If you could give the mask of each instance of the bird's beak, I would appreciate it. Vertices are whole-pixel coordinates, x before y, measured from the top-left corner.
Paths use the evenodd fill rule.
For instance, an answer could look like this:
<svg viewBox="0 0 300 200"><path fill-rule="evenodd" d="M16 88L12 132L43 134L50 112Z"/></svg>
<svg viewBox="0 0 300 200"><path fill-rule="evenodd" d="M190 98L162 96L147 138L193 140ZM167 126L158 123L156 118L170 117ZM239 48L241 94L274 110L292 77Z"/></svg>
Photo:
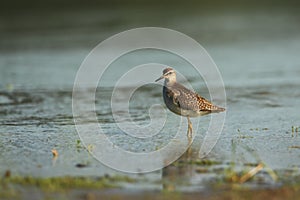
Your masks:
<svg viewBox="0 0 300 200"><path fill-rule="evenodd" d="M163 74L162 76L155 80L155 82L156 82L160 80L165 78Z"/></svg>

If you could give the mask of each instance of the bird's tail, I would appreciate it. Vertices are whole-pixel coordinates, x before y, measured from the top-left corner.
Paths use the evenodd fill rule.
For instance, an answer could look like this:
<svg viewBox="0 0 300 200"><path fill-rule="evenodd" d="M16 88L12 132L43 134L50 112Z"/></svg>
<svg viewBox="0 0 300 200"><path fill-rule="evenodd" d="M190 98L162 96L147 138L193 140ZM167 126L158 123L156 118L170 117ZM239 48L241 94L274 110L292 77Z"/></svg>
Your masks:
<svg viewBox="0 0 300 200"><path fill-rule="evenodd" d="M211 108L211 112L213 113L217 113L225 111L225 108L224 108L217 106L213 105Z"/></svg>

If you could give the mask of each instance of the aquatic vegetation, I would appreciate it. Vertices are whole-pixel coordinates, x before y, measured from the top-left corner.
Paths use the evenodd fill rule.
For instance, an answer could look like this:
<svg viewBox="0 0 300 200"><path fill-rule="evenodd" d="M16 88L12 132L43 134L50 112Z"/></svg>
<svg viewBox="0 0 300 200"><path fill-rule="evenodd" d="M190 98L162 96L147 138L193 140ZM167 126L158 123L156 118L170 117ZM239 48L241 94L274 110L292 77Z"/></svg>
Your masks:
<svg viewBox="0 0 300 200"><path fill-rule="evenodd" d="M205 159L193 159L189 160L179 160L175 162L171 165L176 166L177 166L177 167L189 165L202 166L209 166L221 164L221 162L213 160Z"/></svg>
<svg viewBox="0 0 300 200"><path fill-rule="evenodd" d="M5 177L0 181L1 185L11 188L14 188L15 186L32 187L36 187L44 191L59 191L78 188L83 189L93 189L112 188L116 188L120 187L120 183L124 182L131 183L137 181L129 177L123 176L106 176L94 178L88 177L72 177L68 176L60 177L51 177L47 178L33 177L28 176L24 177L18 176L12 176L8 175L10 176Z"/></svg>
<svg viewBox="0 0 300 200"><path fill-rule="evenodd" d="M52 149L51 151L53 155L53 157L58 157L58 151L56 149Z"/></svg>
<svg viewBox="0 0 300 200"><path fill-rule="evenodd" d="M226 182L239 183L241 184L244 183L249 180L253 177L264 168L264 165L262 163L258 163L256 167L252 168L249 170L244 169L242 172L238 172L233 169L234 168L229 168L225 170L225 174L224 179Z"/></svg>
<svg viewBox="0 0 300 200"><path fill-rule="evenodd" d="M76 140L76 148L81 149L79 148L83 148L81 144L81 140Z"/></svg>
<svg viewBox="0 0 300 200"><path fill-rule="evenodd" d="M76 147L77 151L80 151L81 149L85 149L84 145L82 144L81 140L77 139L79 140L76 140ZM93 144L89 144L86 146L86 150L90 153L94 150L95 146Z"/></svg>
<svg viewBox="0 0 300 200"><path fill-rule="evenodd" d="M253 136L246 135L239 130L241 129L237 129L238 134L237 138L240 139L246 139L253 138Z"/></svg>
<svg viewBox="0 0 300 200"><path fill-rule="evenodd" d="M239 143L239 145L237 148L237 142L233 140L232 141L232 161L230 162L228 167L224 169L224 173L222 179L222 181L232 183L237 183L241 184L246 182L250 180L255 177L255 175L262 171L266 172L272 179L275 183L278 179L277 175L272 169L268 167L258 155L258 154L247 146L243 145ZM237 149L238 147L245 151L247 153L255 160L256 160L256 163L249 163L239 164L237 157Z"/></svg>
<svg viewBox="0 0 300 200"><path fill-rule="evenodd" d="M289 146L289 148L300 149L300 146L296 145L292 145L294 146Z"/></svg>
<svg viewBox="0 0 300 200"><path fill-rule="evenodd" d="M87 147L88 152L91 153L92 153L93 149L94 151L95 146L91 144L90 143Z"/></svg>
<svg viewBox="0 0 300 200"><path fill-rule="evenodd" d="M250 131L255 131L253 130L257 131L261 131L259 130L265 131L270 129L268 128L264 127L266 128L251 128Z"/></svg>
<svg viewBox="0 0 300 200"><path fill-rule="evenodd" d="M96 189L115 188L119 187L119 183L115 180L122 180L126 181L126 178L118 178L102 177L98 178L78 177L53 177L49 178L33 177L28 176L24 177L18 176L8 176L10 177L5 177L0 180L0 199L4 198L5 199L12 199L19 198L24 193L28 194L32 191L41 193L47 196L47 194L67 194L68 191L73 190L73 191L77 189L84 190Z"/></svg>
<svg viewBox="0 0 300 200"><path fill-rule="evenodd" d="M299 130L300 127L296 126L292 126L291 130L292 128L291 133L292 131L292 137L297 136L298 136L298 133L300 129Z"/></svg>

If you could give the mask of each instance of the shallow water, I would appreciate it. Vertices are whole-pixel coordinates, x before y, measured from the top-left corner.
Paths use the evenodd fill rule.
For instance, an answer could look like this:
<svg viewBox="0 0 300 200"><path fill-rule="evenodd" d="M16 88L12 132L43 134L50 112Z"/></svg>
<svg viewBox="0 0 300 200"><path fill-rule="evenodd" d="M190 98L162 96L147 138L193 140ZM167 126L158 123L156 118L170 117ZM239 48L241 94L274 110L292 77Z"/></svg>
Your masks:
<svg viewBox="0 0 300 200"><path fill-rule="evenodd" d="M216 179L228 167L230 162L235 162L237 170L249 163L263 162L270 168L278 172L280 180L290 179L299 174L300 161L299 152L300 140L300 135L292 132L292 126L300 127L299 105L300 65L300 28L298 24L300 16L296 8L274 7L270 13L263 12L263 8L250 8L242 10L229 9L207 12L200 12L195 8L190 8L191 12L184 12L177 8L171 10L167 18L163 17L163 8L157 8L160 12L151 18L146 15L139 21L140 14L136 13L137 7L125 7L116 9L104 8L99 10L86 8L81 12L66 10L58 11L56 18L62 17L66 21L55 21L50 13L37 11L36 15L44 17L47 23L37 17L23 14L13 16L3 15L2 22L7 22L1 28L1 37L6 39L0 41L0 148L0 173L10 170L14 174L46 177L68 175L97 176L120 173L105 166L96 160L85 150L75 129L72 112L72 87L76 73L81 63L90 50L102 40L118 32L137 26L166 26L190 35L203 45L219 67L225 84L227 97L227 111L225 125L220 139L208 158L220 162L207 168L208 173L197 173L198 166L186 166L181 169L170 167L163 170L144 175L149 180L138 184L141 189L169 187L156 182L161 181L171 184L183 191L192 191L208 187L208 182ZM156 136L151 140L135 140L120 132L114 121L109 103L114 81L132 65L148 61L147 54L143 52L136 57L128 57L126 62L115 63L115 68L108 72L97 94L101 100L96 102L98 120L108 137L126 150L137 151L152 151L166 144L173 136L180 118L167 111L169 120L162 134ZM148 109L154 104L162 104L161 89L160 85L151 85L138 89L129 105L132 119L141 125L149 123ZM207 87L197 75L181 61L175 60L161 52L150 52L155 59L173 66L184 74L195 90L208 99ZM210 116L201 118L197 136L193 145L195 159L208 124ZM277 185L264 170L260 183L254 182L251 187L262 186L271 187ZM51 149L57 149L59 154L58 158L53 158ZM160 74L153 74L154 81ZM289 175L279 175L292 171ZM137 186L128 184L128 188ZM22 18L22 22L17 21Z"/></svg>

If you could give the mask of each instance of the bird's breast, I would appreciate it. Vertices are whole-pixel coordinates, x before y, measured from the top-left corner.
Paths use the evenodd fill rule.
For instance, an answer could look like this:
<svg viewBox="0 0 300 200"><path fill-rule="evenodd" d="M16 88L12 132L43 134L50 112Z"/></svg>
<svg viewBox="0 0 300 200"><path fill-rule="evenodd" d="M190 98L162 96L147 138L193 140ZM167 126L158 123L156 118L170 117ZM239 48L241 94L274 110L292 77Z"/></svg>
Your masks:
<svg viewBox="0 0 300 200"><path fill-rule="evenodd" d="M163 91L163 95L164 101L168 109L174 113L178 115L185 116L196 117L201 115L201 113L197 111L186 109L185 109L180 106L180 101L179 103L177 93L172 90L166 87L164 87Z"/></svg>

